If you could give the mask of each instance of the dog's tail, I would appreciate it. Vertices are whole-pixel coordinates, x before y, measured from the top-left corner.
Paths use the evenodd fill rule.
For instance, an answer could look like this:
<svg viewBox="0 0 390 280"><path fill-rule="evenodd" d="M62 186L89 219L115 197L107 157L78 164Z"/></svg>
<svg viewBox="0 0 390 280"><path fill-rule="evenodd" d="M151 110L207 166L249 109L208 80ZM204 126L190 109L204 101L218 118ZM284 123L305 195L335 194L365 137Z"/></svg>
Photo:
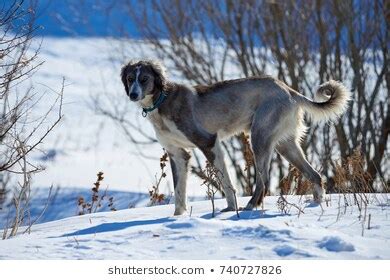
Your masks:
<svg viewBox="0 0 390 280"><path fill-rule="evenodd" d="M294 90L290 90L290 93L295 101L300 105L304 111L308 113L312 121L316 123L320 121L330 121L338 119L342 114L346 111L348 103L351 98L351 92L340 82L332 80L326 82L319 86L315 96L316 102L302 95Z"/></svg>

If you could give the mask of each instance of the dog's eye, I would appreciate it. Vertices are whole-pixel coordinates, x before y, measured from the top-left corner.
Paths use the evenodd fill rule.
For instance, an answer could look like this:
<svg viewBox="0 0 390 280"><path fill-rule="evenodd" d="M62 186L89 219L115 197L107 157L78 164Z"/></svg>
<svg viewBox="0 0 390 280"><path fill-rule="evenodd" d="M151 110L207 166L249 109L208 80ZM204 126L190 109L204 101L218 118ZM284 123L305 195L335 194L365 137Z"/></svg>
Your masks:
<svg viewBox="0 0 390 280"><path fill-rule="evenodd" d="M148 81L148 77L147 76L144 76L143 78L142 76L141 83L144 83Z"/></svg>
<svg viewBox="0 0 390 280"><path fill-rule="evenodd" d="M134 81L134 79L130 77L128 78L128 82L133 83Z"/></svg>

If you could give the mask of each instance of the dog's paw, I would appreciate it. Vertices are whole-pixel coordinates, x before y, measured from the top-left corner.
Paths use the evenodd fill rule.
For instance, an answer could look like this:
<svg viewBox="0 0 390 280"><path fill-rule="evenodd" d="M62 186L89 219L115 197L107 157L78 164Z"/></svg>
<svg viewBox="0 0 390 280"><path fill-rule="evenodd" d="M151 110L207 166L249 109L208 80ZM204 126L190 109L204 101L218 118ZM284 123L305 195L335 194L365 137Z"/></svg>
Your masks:
<svg viewBox="0 0 390 280"><path fill-rule="evenodd" d="M245 206L246 207L241 210L246 211L252 211L254 209L254 205L251 204L253 203L249 203Z"/></svg>
<svg viewBox="0 0 390 280"><path fill-rule="evenodd" d="M223 213L224 212L228 212L235 211L237 210L233 207L227 207L219 211Z"/></svg>
<svg viewBox="0 0 390 280"><path fill-rule="evenodd" d="M186 209L184 208L176 208L174 214L175 216L184 215L182 214L186 213Z"/></svg>
<svg viewBox="0 0 390 280"><path fill-rule="evenodd" d="M325 196L325 190L321 188L316 188L313 193L313 199L315 203L321 204Z"/></svg>
<svg viewBox="0 0 390 280"><path fill-rule="evenodd" d="M319 205L322 203L323 199L321 197L315 196L313 198L313 203Z"/></svg>

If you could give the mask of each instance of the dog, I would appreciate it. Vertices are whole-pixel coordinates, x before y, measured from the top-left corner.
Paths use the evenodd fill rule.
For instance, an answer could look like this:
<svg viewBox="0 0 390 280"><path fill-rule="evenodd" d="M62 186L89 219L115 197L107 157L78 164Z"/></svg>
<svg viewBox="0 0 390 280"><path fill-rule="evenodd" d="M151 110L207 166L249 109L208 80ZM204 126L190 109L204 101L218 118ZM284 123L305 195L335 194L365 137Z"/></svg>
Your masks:
<svg viewBox="0 0 390 280"><path fill-rule="evenodd" d="M336 120L345 112L351 95L342 83L331 80L319 86L316 94L322 101L314 101L304 96L281 81L270 76L260 76L223 81L209 85L199 85L192 87L168 81L163 66L155 61L142 60L125 64L121 70L121 79L128 97L133 102L137 103L142 109L142 114L149 119L153 126L159 143L165 148L169 156L174 185L175 207L174 215L180 215L186 212L187 208L186 188L188 165L190 157L189 150L196 148L200 149L208 161L220 172L223 189L227 202L227 207L221 211L234 211L239 208L236 204L235 189L229 177L225 163L220 141L241 132L250 134L253 153L255 161L256 175L255 191L244 209L248 211L261 204L270 184L270 164L273 151L275 150L304 174L307 179L314 183L313 196L315 201L320 203L325 193L324 186L326 180L308 163L299 143L307 130L304 123L304 113L308 114L313 122Z"/></svg>

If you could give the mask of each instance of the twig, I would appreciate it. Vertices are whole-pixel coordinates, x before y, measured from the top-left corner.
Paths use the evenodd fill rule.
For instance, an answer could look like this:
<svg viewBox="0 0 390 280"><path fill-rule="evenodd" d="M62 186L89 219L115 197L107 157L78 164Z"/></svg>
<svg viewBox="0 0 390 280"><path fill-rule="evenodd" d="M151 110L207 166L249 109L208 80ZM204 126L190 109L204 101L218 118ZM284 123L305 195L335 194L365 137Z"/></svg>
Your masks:
<svg viewBox="0 0 390 280"><path fill-rule="evenodd" d="M282 209L280 210L285 211L285 214L287 214L287 210L285 209L286 205L290 205L288 206L293 207L297 209L298 211L298 216L300 213L304 214L304 212L300 207L293 203L288 202L284 196L282 195L280 195L280 198L279 198L283 204L284 205ZM279 201L278 202L279 204Z"/></svg>
<svg viewBox="0 0 390 280"><path fill-rule="evenodd" d="M371 228L371 214L369 214L368 219L368 228L366 229L370 230Z"/></svg>
<svg viewBox="0 0 390 280"><path fill-rule="evenodd" d="M43 209L38 217L31 223L30 224L23 233L29 232L30 233L31 228L34 224L38 222L41 217L43 216L47 209L50 203L51 195L53 187L53 185L52 184L49 190L49 194L48 194L46 202Z"/></svg>

